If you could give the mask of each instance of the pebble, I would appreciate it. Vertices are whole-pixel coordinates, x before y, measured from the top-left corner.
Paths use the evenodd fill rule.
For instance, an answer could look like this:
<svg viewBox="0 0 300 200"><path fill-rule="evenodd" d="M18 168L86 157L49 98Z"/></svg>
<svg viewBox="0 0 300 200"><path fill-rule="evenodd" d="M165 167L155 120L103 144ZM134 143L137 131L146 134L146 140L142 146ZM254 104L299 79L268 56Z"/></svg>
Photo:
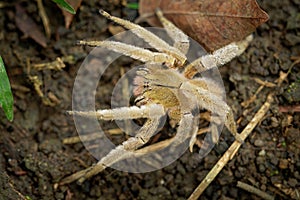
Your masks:
<svg viewBox="0 0 300 200"><path fill-rule="evenodd" d="M266 191L267 188L265 184L264 184L263 185L262 184L260 188L262 191Z"/></svg>
<svg viewBox="0 0 300 200"><path fill-rule="evenodd" d="M281 159L279 162L279 168L282 169L287 169L288 167L289 161L286 159Z"/></svg>
<svg viewBox="0 0 300 200"><path fill-rule="evenodd" d="M169 190L166 188L162 186L157 186L159 187L150 188L149 192L152 194L153 194L160 197L166 196L170 196L171 195Z"/></svg>
<svg viewBox="0 0 300 200"><path fill-rule="evenodd" d="M257 157L256 158L256 163L257 165L265 163L266 161L265 162L265 157L259 156Z"/></svg>
<svg viewBox="0 0 300 200"><path fill-rule="evenodd" d="M260 173L265 172L266 168L264 164L260 164L259 167L259 172L262 172Z"/></svg>
<svg viewBox="0 0 300 200"><path fill-rule="evenodd" d="M279 161L278 157L277 157L272 153L268 152L270 153L267 153L267 155L270 160L271 164L275 165L276 166L277 166Z"/></svg>
<svg viewBox="0 0 300 200"><path fill-rule="evenodd" d="M262 157L266 155L266 151L264 149L262 150L258 153L259 156L263 156Z"/></svg>
<svg viewBox="0 0 300 200"><path fill-rule="evenodd" d="M258 147L260 147L264 146L264 142L262 140L258 139L254 141L254 145Z"/></svg>
<svg viewBox="0 0 300 200"><path fill-rule="evenodd" d="M297 179L293 178L289 178L288 180L288 184L292 187L296 187L296 186L298 183Z"/></svg>

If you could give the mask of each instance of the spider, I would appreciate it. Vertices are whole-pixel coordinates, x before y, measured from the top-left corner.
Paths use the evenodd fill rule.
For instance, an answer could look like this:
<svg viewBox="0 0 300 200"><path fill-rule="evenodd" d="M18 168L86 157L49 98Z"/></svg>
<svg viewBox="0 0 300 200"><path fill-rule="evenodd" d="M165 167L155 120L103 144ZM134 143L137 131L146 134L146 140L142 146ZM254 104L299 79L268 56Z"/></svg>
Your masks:
<svg viewBox="0 0 300 200"><path fill-rule="evenodd" d="M139 70L134 81L135 86L134 91L136 106L99 110L95 113L75 111L70 111L70 113L87 117L95 116L100 120L118 120L146 118L145 123L135 136L128 139L111 151L96 164L84 170L78 172L62 180L62 184L70 182L79 179L79 183L103 170L105 168L132 155L131 153L142 147L155 135L163 116L167 116L178 125L176 137L174 141L175 144L179 143L190 138L189 146L191 151L196 139L198 129L199 115L194 111L199 108L208 110L220 118L225 118L225 125L238 141L242 142L238 133L232 110L222 98L221 91L214 81L199 77L197 74L215 67L221 66L227 63L237 56L244 52L249 43L253 39L251 35L244 40L238 42L234 42L215 51L210 54L204 55L188 64L186 55L190 45L188 37L178 28L174 24L164 17L162 11L157 9L156 14L165 29L174 42L173 47L151 32L136 24L111 15L100 9L100 14L118 24L130 30L157 51L152 51L131 45L115 41L79 41L78 44L91 46L95 47L100 46L136 59L145 63L145 67ZM208 85L214 90L208 90ZM216 131L211 130L212 133Z"/></svg>

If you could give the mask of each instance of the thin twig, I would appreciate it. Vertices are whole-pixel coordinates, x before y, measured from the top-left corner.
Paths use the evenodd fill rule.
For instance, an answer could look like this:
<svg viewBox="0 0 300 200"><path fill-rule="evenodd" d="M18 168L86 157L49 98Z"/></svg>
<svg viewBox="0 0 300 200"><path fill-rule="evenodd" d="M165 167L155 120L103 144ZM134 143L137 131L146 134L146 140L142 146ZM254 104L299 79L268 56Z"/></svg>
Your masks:
<svg viewBox="0 0 300 200"><path fill-rule="evenodd" d="M296 105L288 106L279 106L279 112L285 113L286 112L292 112L290 113L296 112L300 112L300 104Z"/></svg>
<svg viewBox="0 0 300 200"><path fill-rule="evenodd" d="M220 172L223 168L228 162L228 161L232 159L234 155L235 155L242 144L241 142L235 141L221 158L215 165L205 178L195 190L191 195L188 200L196 200L203 192L215 178ZM273 96L273 92L271 92L268 96L266 101L260 109L246 127L240 135L243 140L245 140L255 127L261 120L267 112L269 110L270 106L274 99Z"/></svg>
<svg viewBox="0 0 300 200"><path fill-rule="evenodd" d="M51 36L51 29L49 24L49 20L44 8L42 1L43 0L37 0L38 10L39 8L39 14L42 20L44 27L47 39L48 38L52 37Z"/></svg>
<svg viewBox="0 0 300 200"><path fill-rule="evenodd" d="M223 168L233 157L237 152L242 144L241 142L235 141L220 159L211 170L204 179L198 186L191 195L188 200L195 200L199 198L199 197L204 191L220 172ZM274 92L270 92L267 97L266 101L248 124L240 135L243 140L245 140L255 127L263 118L267 112L269 110L270 106L274 99ZM295 64L299 62L297 59L290 67L288 73L280 72L280 76L275 82L277 83L277 87L280 87L283 81L285 80Z"/></svg>
<svg viewBox="0 0 300 200"><path fill-rule="evenodd" d="M245 183L238 181L237 186L238 187L247 191L251 193L255 194L260 197L267 200L274 200L275 198L275 197L268 194L267 193L260 190L255 187Z"/></svg>
<svg viewBox="0 0 300 200"><path fill-rule="evenodd" d="M60 185L64 185L72 182L76 180L78 180L78 182L79 184L83 182L85 179L84 177L86 173L92 169L93 167L97 167L98 169L98 173L99 173L106 169L106 166L97 164L99 165L90 167L72 174L70 176L66 177L63 179L58 183L54 184L54 188L56 188ZM135 153L139 156L145 155L145 154L159 150L171 144L174 140L174 138L170 138L160 142L152 144L152 145L136 150ZM207 132L211 130L208 128L203 128L205 129L201 129L198 131L198 135L205 134L203 133Z"/></svg>
<svg viewBox="0 0 300 200"><path fill-rule="evenodd" d="M97 133L92 133L85 135L79 136L81 137L77 136L70 137L63 139L63 144L73 144L81 142L85 142L92 141L96 139L101 138L105 135ZM110 129L106 131L108 134L113 135L118 135L123 133L121 129L117 128L115 129Z"/></svg>
<svg viewBox="0 0 300 200"><path fill-rule="evenodd" d="M57 57L55 61L44 63L39 64L35 64L31 66L32 68L33 69L39 71L47 69L50 70L55 70L59 71L63 69L65 66L65 65L62 58Z"/></svg>

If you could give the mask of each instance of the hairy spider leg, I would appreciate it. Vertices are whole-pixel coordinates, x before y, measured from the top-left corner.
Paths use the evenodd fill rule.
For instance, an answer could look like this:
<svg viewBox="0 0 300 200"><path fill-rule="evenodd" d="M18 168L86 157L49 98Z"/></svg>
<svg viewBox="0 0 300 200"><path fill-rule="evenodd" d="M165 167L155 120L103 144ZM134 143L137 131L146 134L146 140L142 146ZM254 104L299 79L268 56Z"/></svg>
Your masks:
<svg viewBox="0 0 300 200"><path fill-rule="evenodd" d="M250 35L245 38L245 39L238 42L233 42L215 51L212 54L208 54L201 57L195 60L191 63L185 67L184 73L185 77L189 78L189 79L193 78L196 74L211 69L215 67L219 67L229 62L234 58L242 54L248 46L251 41L252 41L254 35Z"/></svg>
<svg viewBox="0 0 300 200"><path fill-rule="evenodd" d="M61 185L69 183L75 181L73 180L78 180L78 183L83 183L87 179L101 172L107 167L111 166L115 163L130 157L135 156L134 151L145 144L149 141L151 137L155 135L161 121L161 117L157 117L155 118L151 118L147 119L147 120L143 126L135 136L128 139L111 151L104 157L94 165L86 169L77 172L63 179L60 183Z"/></svg>
<svg viewBox="0 0 300 200"><path fill-rule="evenodd" d="M106 121L115 120L135 119L142 118L158 118L164 116L166 113L163 106L158 104L147 104L149 105L144 105L140 107L135 106L127 107L123 107L111 109L97 110L96 112L92 111L68 111L68 113L73 115L91 118L96 118L100 120L108 120Z"/></svg>
<svg viewBox="0 0 300 200"><path fill-rule="evenodd" d="M158 37L154 34L142 27L129 21L116 17L112 16L106 12L102 10L99 10L100 14L109 19L117 23L130 30L139 37L143 39L145 41L151 46L159 51L167 54L173 56L176 60L175 65L180 66L184 64L186 60L186 56L179 50L172 46L171 46L163 40Z"/></svg>
<svg viewBox="0 0 300 200"><path fill-rule="evenodd" d="M86 45L94 47L103 47L116 52L119 53L123 54L130 57L141 61L147 63L147 62L152 63L165 63L171 65L169 66L173 66L175 62L175 58L165 53L155 52L154 52L138 47L132 45L119 42L115 41L78 41L77 44L82 45Z"/></svg>
<svg viewBox="0 0 300 200"><path fill-rule="evenodd" d="M156 14L158 18L167 32L169 36L173 39L175 48L180 50L182 53L186 55L189 49L190 42L189 41L188 37L183 31L178 28L170 21L166 18L164 16L161 10L157 8L156 13Z"/></svg>
<svg viewBox="0 0 300 200"><path fill-rule="evenodd" d="M228 105L222 98L215 94L210 92L206 89L197 86L189 81L185 82L181 85L181 89L184 89L190 91L197 97L198 101L199 107L206 109L212 112L214 114L212 115L217 115L221 117L221 119L225 120L225 125L227 128L231 133L239 142L243 142L243 141L237 131L237 129L232 110Z"/></svg>

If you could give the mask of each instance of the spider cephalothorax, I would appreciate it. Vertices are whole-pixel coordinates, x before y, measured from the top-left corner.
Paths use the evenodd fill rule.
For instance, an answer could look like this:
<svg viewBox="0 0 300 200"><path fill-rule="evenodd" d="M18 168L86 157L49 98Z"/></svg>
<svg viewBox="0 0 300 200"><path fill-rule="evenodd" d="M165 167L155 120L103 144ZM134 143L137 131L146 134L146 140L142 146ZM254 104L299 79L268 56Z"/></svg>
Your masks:
<svg viewBox="0 0 300 200"><path fill-rule="evenodd" d="M152 51L124 43L113 41L79 41L80 45L100 46L144 62L145 66L137 71L137 75L134 81L135 86L134 91L136 106L126 107L104 110L100 110L95 113L74 111L69 113L84 116L96 116L101 120L119 120L143 118L147 119L145 123L135 136L124 142L104 157L95 165L74 175L63 180L64 183L72 181L79 178L82 181L130 155L130 153L140 148L149 141L154 134L159 125L160 118L167 115L178 125L177 132L180 136L175 140L186 140L190 137L190 149L192 149L197 134L199 118L198 114L194 111L199 108L209 110L214 116L218 116L225 119L225 125L234 136L239 140L239 136L237 132L233 114L231 109L224 100L221 94L223 92L214 81L206 78L202 78L196 75L206 70L223 65L242 53L248 45L252 36L248 36L244 41L232 43L209 54L203 56L188 64L186 54L189 48L189 39L184 33L164 17L159 9L156 14L174 43L173 47L149 31L140 26L125 20L112 16L101 10L100 13L107 18L121 25L130 30L157 51Z"/></svg>

